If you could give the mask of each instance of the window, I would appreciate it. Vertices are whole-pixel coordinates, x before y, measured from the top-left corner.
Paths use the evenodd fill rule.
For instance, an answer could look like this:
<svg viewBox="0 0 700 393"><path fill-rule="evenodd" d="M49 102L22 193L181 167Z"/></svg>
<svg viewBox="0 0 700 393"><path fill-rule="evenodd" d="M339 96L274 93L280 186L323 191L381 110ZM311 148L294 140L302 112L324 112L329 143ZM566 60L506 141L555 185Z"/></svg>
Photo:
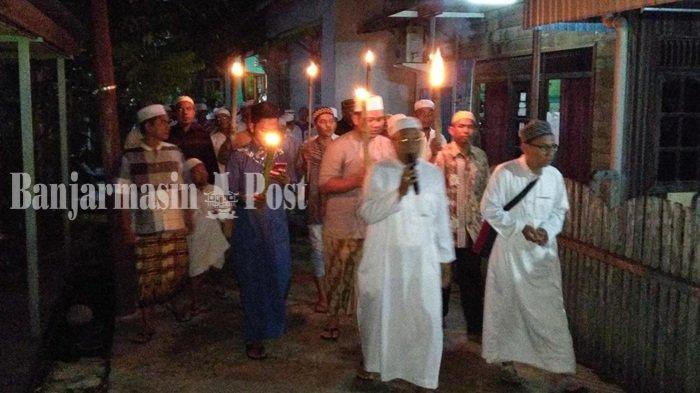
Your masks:
<svg viewBox="0 0 700 393"><path fill-rule="evenodd" d="M700 180L700 78L685 76L669 76L662 81L661 111L658 128L657 180L661 183L675 183L694 182Z"/></svg>

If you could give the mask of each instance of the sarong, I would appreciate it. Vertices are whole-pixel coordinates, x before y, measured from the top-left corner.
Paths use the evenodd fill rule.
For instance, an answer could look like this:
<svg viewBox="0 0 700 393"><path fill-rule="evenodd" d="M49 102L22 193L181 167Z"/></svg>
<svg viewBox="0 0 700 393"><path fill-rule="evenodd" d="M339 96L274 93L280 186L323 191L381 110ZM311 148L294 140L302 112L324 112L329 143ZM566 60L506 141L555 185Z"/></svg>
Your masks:
<svg viewBox="0 0 700 393"><path fill-rule="evenodd" d="M363 239L355 239L335 238L324 233L323 240L324 245L325 267L325 274L324 278L326 287L329 305L329 313L332 315L353 314L356 310L356 276L357 268L362 258L362 251Z"/></svg>
<svg viewBox="0 0 700 393"><path fill-rule="evenodd" d="M137 240L135 250L139 292L139 306L144 307L164 302L170 299L180 291L185 283L188 271L188 257L186 237L183 232L161 232L156 234L140 235Z"/></svg>

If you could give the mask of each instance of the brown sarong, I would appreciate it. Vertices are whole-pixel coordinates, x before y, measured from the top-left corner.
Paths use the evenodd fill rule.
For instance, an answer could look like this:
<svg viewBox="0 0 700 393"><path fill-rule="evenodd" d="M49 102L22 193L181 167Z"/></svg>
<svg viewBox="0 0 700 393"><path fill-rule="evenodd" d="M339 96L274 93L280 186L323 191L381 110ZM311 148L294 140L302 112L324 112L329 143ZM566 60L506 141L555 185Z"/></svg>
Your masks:
<svg viewBox="0 0 700 393"><path fill-rule="evenodd" d="M184 286L188 271L188 257L186 237L183 232L161 232L159 233L138 236L135 249L139 292L139 306L144 307L164 302L170 299Z"/></svg>
<svg viewBox="0 0 700 393"><path fill-rule="evenodd" d="M323 235L325 263L325 274L324 279L328 298L329 310L329 314L333 315L350 314L354 313L356 309L356 271L362 257L362 253L363 239L356 239L334 238L325 234Z"/></svg>

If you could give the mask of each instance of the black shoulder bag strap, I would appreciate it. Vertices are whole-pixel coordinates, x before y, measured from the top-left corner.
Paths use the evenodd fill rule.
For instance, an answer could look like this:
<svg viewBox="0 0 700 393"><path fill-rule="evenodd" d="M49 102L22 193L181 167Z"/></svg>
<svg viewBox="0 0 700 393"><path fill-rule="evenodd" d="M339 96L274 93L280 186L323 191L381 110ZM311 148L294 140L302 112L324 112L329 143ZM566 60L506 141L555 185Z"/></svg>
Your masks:
<svg viewBox="0 0 700 393"><path fill-rule="evenodd" d="M519 203L528 193L534 186L535 184L539 179L539 177L532 181L516 196L507 204L504 206L504 210L507 211L511 209Z"/></svg>

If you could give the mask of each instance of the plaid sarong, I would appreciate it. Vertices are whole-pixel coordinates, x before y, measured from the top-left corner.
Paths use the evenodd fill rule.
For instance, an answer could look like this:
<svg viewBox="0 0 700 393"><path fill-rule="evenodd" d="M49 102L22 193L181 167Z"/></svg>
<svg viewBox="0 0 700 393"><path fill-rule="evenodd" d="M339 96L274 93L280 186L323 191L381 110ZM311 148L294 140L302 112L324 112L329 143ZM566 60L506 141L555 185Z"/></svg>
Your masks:
<svg viewBox="0 0 700 393"><path fill-rule="evenodd" d="M188 257L186 237L183 232L162 232L139 236L135 247L136 261L136 269L138 277L139 297L139 305L143 307L161 303L170 299L183 287L188 271Z"/></svg>
<svg viewBox="0 0 700 393"><path fill-rule="evenodd" d="M356 308L356 276L357 268L362 258L362 253L363 239L334 238L324 233L323 237L325 261L325 274L324 278L326 287L329 305L329 314L334 315L339 315L344 314L349 315L355 312Z"/></svg>

